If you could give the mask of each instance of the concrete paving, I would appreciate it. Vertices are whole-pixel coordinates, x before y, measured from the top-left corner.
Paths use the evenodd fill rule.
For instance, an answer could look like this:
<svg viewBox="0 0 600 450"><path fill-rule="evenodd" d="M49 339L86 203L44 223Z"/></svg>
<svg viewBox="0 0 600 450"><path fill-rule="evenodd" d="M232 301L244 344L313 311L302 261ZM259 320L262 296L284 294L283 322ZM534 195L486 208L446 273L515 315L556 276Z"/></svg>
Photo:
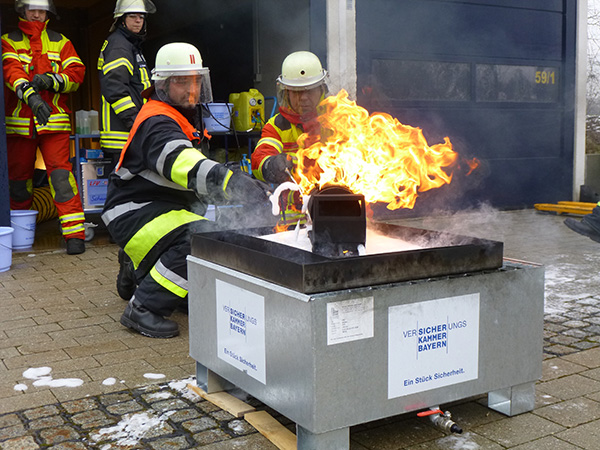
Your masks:
<svg viewBox="0 0 600 450"><path fill-rule="evenodd" d="M118 323L125 304L117 295L115 283L118 268L117 249L99 229L83 255L67 256L54 222L39 225L33 250L13 253L12 269L0 275L0 449L122 449L264 449L277 448L244 420L237 418L195 395L185 387L195 373L195 363L188 355L187 316L179 311L172 317L181 325L181 336L167 340L155 340L132 333ZM505 257L544 264L546 272L543 378L536 385L536 409L511 418L486 408L486 397L471 398L445 406L465 432L461 435L447 435L413 413L351 427L351 449L356 450L512 449L521 450L541 450L600 449L600 284L597 277L600 266L600 245L573 232L562 224L564 217L527 210L502 212L486 208L466 213L401 220L402 224L503 241ZM293 431L294 423L252 398L246 400L258 409L265 409Z"/></svg>

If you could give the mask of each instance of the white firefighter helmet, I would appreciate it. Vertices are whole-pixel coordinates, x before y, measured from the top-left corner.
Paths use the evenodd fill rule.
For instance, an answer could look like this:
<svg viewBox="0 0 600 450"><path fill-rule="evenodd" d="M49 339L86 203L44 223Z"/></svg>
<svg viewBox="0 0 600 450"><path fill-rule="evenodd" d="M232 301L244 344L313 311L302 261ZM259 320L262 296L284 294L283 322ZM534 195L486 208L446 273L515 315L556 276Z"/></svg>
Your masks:
<svg viewBox="0 0 600 450"><path fill-rule="evenodd" d="M300 90L311 89L324 84L327 74L327 70L323 69L319 58L313 53L306 51L297 51L287 56L282 63L281 75L278 77L277 81L288 89L295 90Z"/></svg>
<svg viewBox="0 0 600 450"><path fill-rule="evenodd" d="M134 13L138 13L151 14L156 12L156 8L151 0L117 0L114 12L114 19L121 17L125 14Z"/></svg>
<svg viewBox="0 0 600 450"><path fill-rule="evenodd" d="M56 15L56 10L54 4L52 0L15 0L15 9L21 17L25 17L25 10L44 10L52 13Z"/></svg>
<svg viewBox="0 0 600 450"><path fill-rule="evenodd" d="M155 66L152 72L152 78L155 82L155 89L161 100L172 105L188 107L193 103L212 103L212 91L208 67L203 66L202 58L198 49L193 45L187 43L177 42L167 44L159 49L156 56ZM179 101L170 95L169 86L172 82L189 87L190 94L189 100Z"/></svg>

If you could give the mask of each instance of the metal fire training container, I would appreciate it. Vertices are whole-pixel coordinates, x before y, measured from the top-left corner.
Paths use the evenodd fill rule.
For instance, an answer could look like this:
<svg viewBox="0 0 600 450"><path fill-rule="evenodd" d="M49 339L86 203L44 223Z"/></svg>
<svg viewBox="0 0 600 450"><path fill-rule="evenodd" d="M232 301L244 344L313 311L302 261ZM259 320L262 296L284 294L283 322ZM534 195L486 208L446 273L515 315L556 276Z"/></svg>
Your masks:
<svg viewBox="0 0 600 450"><path fill-rule="evenodd" d="M536 381L542 374L544 280L543 267L530 263L502 260L502 243L421 230L383 225L389 235L433 244L420 250L355 257L329 258L233 231L193 235L192 254L188 258L190 355L196 360L198 385L210 393L237 386L296 423L298 450L349 449L349 426L420 410L487 393L489 407L510 416L534 409ZM447 239L442 246L435 246L441 237Z"/></svg>

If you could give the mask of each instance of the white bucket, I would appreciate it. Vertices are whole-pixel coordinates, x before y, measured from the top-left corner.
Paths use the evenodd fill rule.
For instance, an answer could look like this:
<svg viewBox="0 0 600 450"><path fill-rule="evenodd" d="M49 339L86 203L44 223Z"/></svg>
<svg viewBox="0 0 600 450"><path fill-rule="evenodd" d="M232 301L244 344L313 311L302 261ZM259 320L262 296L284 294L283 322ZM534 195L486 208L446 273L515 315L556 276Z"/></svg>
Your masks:
<svg viewBox="0 0 600 450"><path fill-rule="evenodd" d="M205 127L208 132L226 132L230 131L231 117L231 113L233 110L233 103L210 103L206 105L210 114L209 117L204 117L204 123Z"/></svg>
<svg viewBox="0 0 600 450"><path fill-rule="evenodd" d="M11 210L11 224L14 229L12 240L12 250L27 249L33 246L36 227L36 217L39 211L33 210Z"/></svg>
<svg viewBox="0 0 600 450"><path fill-rule="evenodd" d="M0 272L4 272L10 269L12 262L12 244L13 228L9 227L0 227Z"/></svg>

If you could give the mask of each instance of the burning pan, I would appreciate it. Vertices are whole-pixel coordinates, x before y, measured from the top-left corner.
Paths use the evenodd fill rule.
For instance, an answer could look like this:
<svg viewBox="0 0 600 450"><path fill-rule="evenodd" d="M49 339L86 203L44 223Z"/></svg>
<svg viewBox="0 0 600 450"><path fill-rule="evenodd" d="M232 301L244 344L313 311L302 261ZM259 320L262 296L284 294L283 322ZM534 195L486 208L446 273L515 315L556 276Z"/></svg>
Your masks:
<svg viewBox="0 0 600 450"><path fill-rule="evenodd" d="M262 239L259 236L273 233L271 228L261 228L246 230L231 230L196 234L192 236L192 255L237 271L263 279L298 292L308 294L392 283L497 269L502 267L503 243L499 242L439 232L386 224L376 224L377 231L387 236L418 244L422 249L348 257L327 257L278 243Z"/></svg>

